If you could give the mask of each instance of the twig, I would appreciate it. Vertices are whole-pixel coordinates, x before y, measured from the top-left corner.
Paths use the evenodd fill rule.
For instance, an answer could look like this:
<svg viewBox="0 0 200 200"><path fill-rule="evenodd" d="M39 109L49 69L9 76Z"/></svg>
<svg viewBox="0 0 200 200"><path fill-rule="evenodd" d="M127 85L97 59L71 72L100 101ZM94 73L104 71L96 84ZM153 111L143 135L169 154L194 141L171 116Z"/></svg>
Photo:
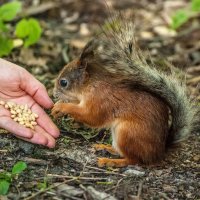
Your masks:
<svg viewBox="0 0 200 200"><path fill-rule="evenodd" d="M63 196L69 198L67 199L78 200L82 200L82 198L75 197L67 194L63 194Z"/></svg>
<svg viewBox="0 0 200 200"><path fill-rule="evenodd" d="M187 81L188 85L190 83L191 84L192 83L196 83L200 82L200 76L196 76L198 77L195 77Z"/></svg>
<svg viewBox="0 0 200 200"><path fill-rule="evenodd" d="M67 180L65 180L65 181L61 183L56 185L52 185L49 187L43 190L41 190L37 192L31 196L23 199L26 200L30 200L43 193L51 189L53 189L57 187L66 183L67 183L77 180L77 179L75 176L74 178Z"/></svg>
<svg viewBox="0 0 200 200"><path fill-rule="evenodd" d="M48 161L40 159L31 158L27 157L26 157L25 156L24 161L28 163L32 163L38 165L44 165L48 164Z"/></svg>
<svg viewBox="0 0 200 200"><path fill-rule="evenodd" d="M90 166L88 166L85 168L92 169L104 172L108 170L105 170L101 168L94 167Z"/></svg>
<svg viewBox="0 0 200 200"><path fill-rule="evenodd" d="M76 178L76 180L107 180L108 178L94 177L83 177L78 176L73 178ZM61 178L72 178L74 177L72 176L62 175L52 174L48 174L46 175L50 177Z"/></svg>
<svg viewBox="0 0 200 200"><path fill-rule="evenodd" d="M57 187L66 183L71 182L77 180L98 180L100 179L99 178L85 177L79 177L81 176L81 172L80 175L78 177L68 176L50 174L46 174L46 171L45 173L48 178L48 176L55 177L66 178L70 178L70 179L63 182L57 185L53 185L43 190L39 191L36 193L29 197L24 199L25 200L29 200L35 198L36 196L41 194L49 190ZM86 166L88 162L89 161L87 161L83 168L82 172L84 171ZM107 180L107 178L102 178L99 180Z"/></svg>
<svg viewBox="0 0 200 200"><path fill-rule="evenodd" d="M138 192L136 196L134 195L129 195L128 197L131 199L137 200L141 200L141 195L142 191L143 181L139 183Z"/></svg>
<svg viewBox="0 0 200 200"><path fill-rule="evenodd" d="M67 54L69 49L67 45L66 47L63 48L61 54L62 52L63 61L64 59L65 63L68 63L69 61L70 60L68 55Z"/></svg>
<svg viewBox="0 0 200 200"><path fill-rule="evenodd" d="M65 5L69 4L73 2L73 0L67 0L69 1L53 2L54 1L38 4L40 5L30 7L25 10L23 10L22 15L20 15L16 18L17 20L23 17L24 17L40 14L52 9L54 9L62 6Z"/></svg>
<svg viewBox="0 0 200 200"><path fill-rule="evenodd" d="M18 193L18 197L15 198L18 199L19 199L21 195L21 193L19 189L15 184L14 186L16 189Z"/></svg>
<svg viewBox="0 0 200 200"><path fill-rule="evenodd" d="M96 175L100 174L104 174L115 175L119 175L124 177L127 176L123 174L119 174L114 172L105 171L104 173L103 171L97 172L89 171L91 172L83 172L83 174L98 174Z"/></svg>
<svg viewBox="0 0 200 200"><path fill-rule="evenodd" d="M83 173L88 163L88 159L89 160L88 158L86 162L84 165L82 170L79 175L79 177L82 176Z"/></svg>
<svg viewBox="0 0 200 200"><path fill-rule="evenodd" d="M7 150L3 150L5 149L1 150L0 151L0 152L5 153L9 151Z"/></svg>
<svg viewBox="0 0 200 200"><path fill-rule="evenodd" d="M143 181L142 180L139 184L139 186L137 196L139 199L141 196L143 184Z"/></svg>
<svg viewBox="0 0 200 200"><path fill-rule="evenodd" d="M103 191L108 192L116 188L116 185L112 187L105 190ZM121 186L125 185L127 183L121 183L123 184L118 184L118 187Z"/></svg>
<svg viewBox="0 0 200 200"><path fill-rule="evenodd" d="M188 68L187 71L189 73L191 73L200 72L200 65L196 66L193 66Z"/></svg>
<svg viewBox="0 0 200 200"><path fill-rule="evenodd" d="M125 177L127 177L127 175L118 173L116 172L110 172L106 170L95 167L88 166L85 168L97 170L103 172L107 174L118 175Z"/></svg>
<svg viewBox="0 0 200 200"><path fill-rule="evenodd" d="M121 178L117 183L115 187L115 189L113 193L115 194L117 189L118 188L120 183L121 183L124 178Z"/></svg>
<svg viewBox="0 0 200 200"><path fill-rule="evenodd" d="M159 196L162 197L167 200L171 200L165 193L159 192Z"/></svg>
<svg viewBox="0 0 200 200"><path fill-rule="evenodd" d="M192 28L186 29L184 30L174 37L175 40L179 40L184 38L185 37L190 37L190 34L194 32L194 31L198 31L200 28L200 26L199 25L195 25L195 26L190 27Z"/></svg>
<svg viewBox="0 0 200 200"><path fill-rule="evenodd" d="M89 200L88 199L86 195L86 193L83 193L83 196L85 200Z"/></svg>
<svg viewBox="0 0 200 200"><path fill-rule="evenodd" d="M26 16L35 15L37 14L44 13L44 12L49 10L60 6L61 5L55 2L45 2L47 3L43 3L37 6L33 6L27 9L22 13Z"/></svg>

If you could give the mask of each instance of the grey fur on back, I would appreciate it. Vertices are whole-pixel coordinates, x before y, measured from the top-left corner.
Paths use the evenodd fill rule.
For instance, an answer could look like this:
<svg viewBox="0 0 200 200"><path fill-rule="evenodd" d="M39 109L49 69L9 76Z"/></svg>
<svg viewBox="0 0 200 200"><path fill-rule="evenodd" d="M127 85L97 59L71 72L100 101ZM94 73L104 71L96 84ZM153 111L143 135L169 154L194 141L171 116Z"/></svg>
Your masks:
<svg viewBox="0 0 200 200"><path fill-rule="evenodd" d="M200 111L196 103L189 98L186 93L186 86L184 82L177 79L175 72L172 71L170 75L160 71L152 65L147 64L142 52L137 47L134 36L134 26L132 22L128 22L118 17L107 22L107 27L102 27L103 34L101 34L87 44L80 58L85 59L88 57L90 61L97 64L111 73L124 75L124 77L128 77L123 82L131 89L141 89L153 94L165 101L171 111L172 118L172 122L168 138L170 139L169 143L176 143L181 141L187 137L191 132L199 130L200 121L199 116Z"/></svg>

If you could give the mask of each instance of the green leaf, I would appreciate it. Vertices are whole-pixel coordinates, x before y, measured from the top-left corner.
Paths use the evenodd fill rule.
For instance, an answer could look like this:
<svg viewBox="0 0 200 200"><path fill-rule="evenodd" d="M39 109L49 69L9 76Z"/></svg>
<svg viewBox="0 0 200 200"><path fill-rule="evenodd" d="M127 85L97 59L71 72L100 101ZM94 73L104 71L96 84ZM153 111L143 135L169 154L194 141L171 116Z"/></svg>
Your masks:
<svg viewBox="0 0 200 200"><path fill-rule="evenodd" d="M31 45L36 43L40 38L41 36L42 30L37 20L33 19L29 19L29 23L30 29L29 37L25 40L25 47L27 47Z"/></svg>
<svg viewBox="0 0 200 200"><path fill-rule="evenodd" d="M47 188L47 182L42 182L44 183L39 183L38 182L37 187L39 190L43 190Z"/></svg>
<svg viewBox="0 0 200 200"><path fill-rule="evenodd" d="M27 168L27 164L25 162L21 161L18 162L13 166L12 171L13 176L15 174L19 174L23 172L21 171L23 171Z"/></svg>
<svg viewBox="0 0 200 200"><path fill-rule="evenodd" d="M20 38L24 38L28 36L30 32L30 29L28 21L29 20L23 19L21 20L17 23L15 32L16 36Z"/></svg>
<svg viewBox="0 0 200 200"><path fill-rule="evenodd" d="M190 15L189 14L186 10L178 10L172 18L172 22L171 27L173 29L177 29L189 20Z"/></svg>
<svg viewBox="0 0 200 200"><path fill-rule="evenodd" d="M3 179L9 181L11 181L11 173L7 172L1 172L0 175L0 180Z"/></svg>
<svg viewBox="0 0 200 200"><path fill-rule="evenodd" d="M6 195L8 192L10 185L10 183L8 181L4 180L0 180L0 195Z"/></svg>
<svg viewBox="0 0 200 200"><path fill-rule="evenodd" d="M4 32L6 32L8 30L6 26L3 22L3 21L0 20L0 30Z"/></svg>
<svg viewBox="0 0 200 200"><path fill-rule="evenodd" d="M23 19L17 23L16 29L16 33L17 37L25 39L24 40L24 46L27 47L34 44L39 40L41 36L42 30L38 21L32 18L28 19Z"/></svg>
<svg viewBox="0 0 200 200"><path fill-rule="evenodd" d="M13 2L3 4L0 8L0 20L5 21L10 21L14 19L19 11L21 10L21 3L17 1L13 1Z"/></svg>
<svg viewBox="0 0 200 200"><path fill-rule="evenodd" d="M12 40L6 37L2 36L0 36L0 57L4 56L9 55L9 54L12 50L13 48L13 44Z"/></svg>
<svg viewBox="0 0 200 200"><path fill-rule="evenodd" d="M198 11L196 12L200 11L200 0L192 0L191 5L191 9L194 11Z"/></svg>

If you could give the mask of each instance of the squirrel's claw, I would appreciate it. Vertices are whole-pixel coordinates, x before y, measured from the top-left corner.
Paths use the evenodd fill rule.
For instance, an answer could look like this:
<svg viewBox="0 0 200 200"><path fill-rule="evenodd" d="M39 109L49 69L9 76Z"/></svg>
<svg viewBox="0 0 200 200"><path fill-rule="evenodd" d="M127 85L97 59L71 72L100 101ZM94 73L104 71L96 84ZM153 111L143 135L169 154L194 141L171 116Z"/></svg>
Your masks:
<svg viewBox="0 0 200 200"><path fill-rule="evenodd" d="M103 144L93 144L92 147L97 151L104 150L103 146L101 145Z"/></svg>
<svg viewBox="0 0 200 200"><path fill-rule="evenodd" d="M117 151L111 146L113 145L105 144L93 144L92 146L96 151L105 150L111 154L114 155L119 155Z"/></svg>
<svg viewBox="0 0 200 200"><path fill-rule="evenodd" d="M65 114L62 112L62 108L61 105L57 104L56 103L52 109L51 114L55 119L56 119L63 116Z"/></svg>

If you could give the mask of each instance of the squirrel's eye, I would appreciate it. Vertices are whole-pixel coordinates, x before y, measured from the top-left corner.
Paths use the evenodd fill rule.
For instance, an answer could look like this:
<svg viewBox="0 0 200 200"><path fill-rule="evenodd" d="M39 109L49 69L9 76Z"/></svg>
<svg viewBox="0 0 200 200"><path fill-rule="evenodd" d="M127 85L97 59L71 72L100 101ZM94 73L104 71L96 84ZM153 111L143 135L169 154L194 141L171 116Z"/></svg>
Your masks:
<svg viewBox="0 0 200 200"><path fill-rule="evenodd" d="M68 85L68 81L65 79L61 79L59 82L59 83L61 86L62 87L67 87Z"/></svg>

